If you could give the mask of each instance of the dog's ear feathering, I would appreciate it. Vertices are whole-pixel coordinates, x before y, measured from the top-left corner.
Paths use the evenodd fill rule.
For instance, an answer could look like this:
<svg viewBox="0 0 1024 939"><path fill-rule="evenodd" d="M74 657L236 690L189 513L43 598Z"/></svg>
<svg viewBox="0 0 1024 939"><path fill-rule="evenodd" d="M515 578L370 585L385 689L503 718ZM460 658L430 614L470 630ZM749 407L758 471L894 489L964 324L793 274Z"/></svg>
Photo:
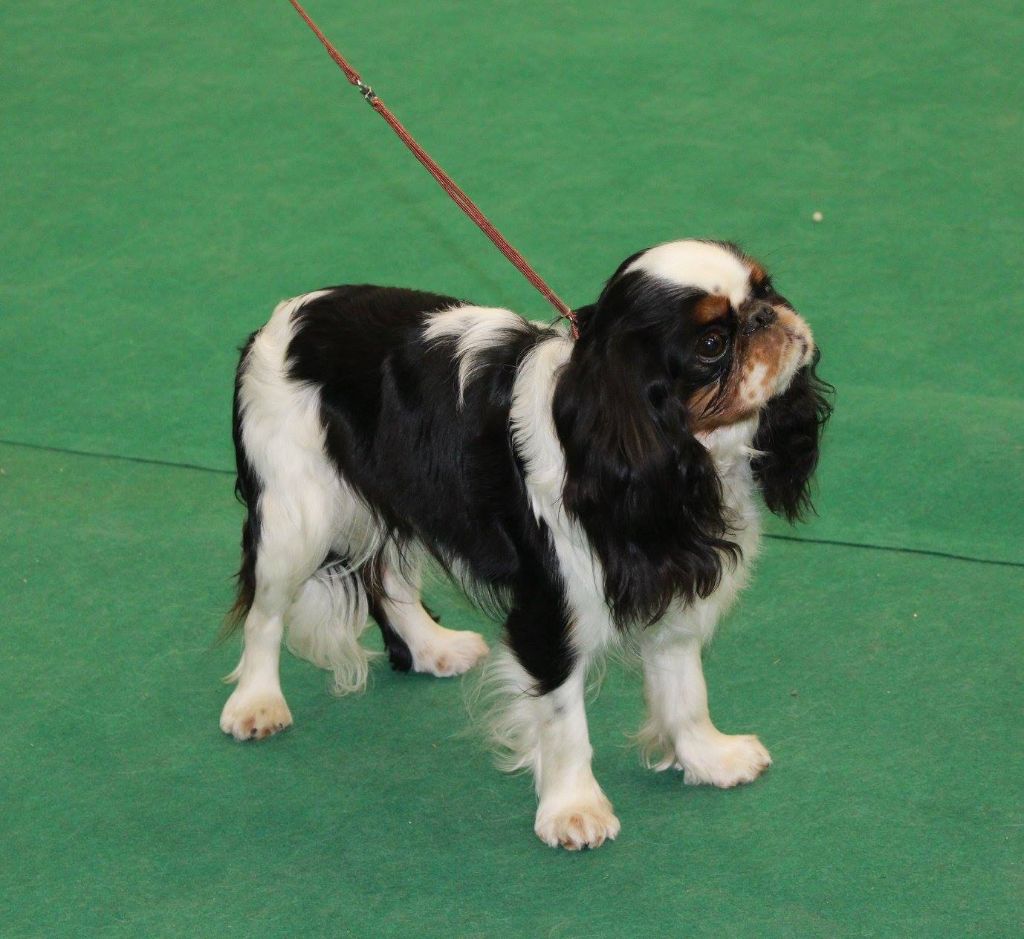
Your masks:
<svg viewBox="0 0 1024 939"><path fill-rule="evenodd" d="M791 522L798 521L814 511L810 483L818 463L822 434L832 412L833 386L818 377L816 369L820 355L816 355L813 363L799 370L786 391L769 402L762 412L753 445L758 454L752 462L752 469L761 489L762 495L769 510Z"/></svg>
<svg viewBox="0 0 1024 939"><path fill-rule="evenodd" d="M606 600L619 627L650 624L662 616L674 600L710 596L721 581L723 563L739 549L729 538L720 481L709 452L692 434L683 398L674 387L665 351L672 346L667 337L652 336L652 317L637 331L638 315L618 317L608 306L617 302L614 291L606 290L598 304L589 309L573 354L561 373L554 397L553 420L566 458L566 479L563 491L564 509L579 522L602 565ZM668 322L679 322L676 314Z"/></svg>

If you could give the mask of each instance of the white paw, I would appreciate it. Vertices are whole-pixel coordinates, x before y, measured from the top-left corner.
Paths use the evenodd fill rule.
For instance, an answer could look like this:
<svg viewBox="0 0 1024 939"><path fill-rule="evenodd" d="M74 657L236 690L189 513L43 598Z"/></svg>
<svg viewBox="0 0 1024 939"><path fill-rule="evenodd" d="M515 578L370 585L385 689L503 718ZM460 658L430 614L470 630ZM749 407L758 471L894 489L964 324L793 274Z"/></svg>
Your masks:
<svg viewBox="0 0 1024 939"><path fill-rule="evenodd" d="M450 630L440 626L436 626L428 641L411 650L413 658L413 671L420 673L431 674L438 677L450 677L463 674L474 666L489 653L489 648L481 636L475 632Z"/></svg>
<svg viewBox="0 0 1024 939"><path fill-rule="evenodd" d="M551 847L563 847L571 851L599 847L607 840L612 840L619 834L620 824L608 799L598 790L596 796L552 807L546 807L543 802L538 809L535 824L535 832L542 841Z"/></svg>
<svg viewBox="0 0 1024 939"><path fill-rule="evenodd" d="M244 693L241 687L234 691L225 704L220 720L221 730L239 740L262 739L289 727L293 722L288 706L280 692L250 691Z"/></svg>
<svg viewBox="0 0 1024 939"><path fill-rule="evenodd" d="M755 735L725 735L716 731L711 734L687 741L684 746L677 742L677 768L684 770L684 782L691 785L708 784L721 788L729 788L755 780L772 762L770 754Z"/></svg>

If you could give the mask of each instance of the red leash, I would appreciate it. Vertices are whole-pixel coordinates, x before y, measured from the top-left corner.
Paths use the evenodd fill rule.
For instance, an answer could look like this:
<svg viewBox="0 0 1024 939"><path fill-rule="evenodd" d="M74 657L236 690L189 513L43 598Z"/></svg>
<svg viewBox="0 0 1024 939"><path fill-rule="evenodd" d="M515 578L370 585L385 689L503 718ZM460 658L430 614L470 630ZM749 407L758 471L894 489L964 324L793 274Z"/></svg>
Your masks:
<svg viewBox="0 0 1024 939"><path fill-rule="evenodd" d="M512 247L467 195L423 149L414 139L369 85L365 84L356 70L346 61L309 16L297 0L288 0L293 7L319 39L332 59L344 73L349 82L358 89L364 98L391 127L406 146L456 203L504 255L572 326L573 337L578 338L578 325L575 313L559 298L516 249Z"/></svg>

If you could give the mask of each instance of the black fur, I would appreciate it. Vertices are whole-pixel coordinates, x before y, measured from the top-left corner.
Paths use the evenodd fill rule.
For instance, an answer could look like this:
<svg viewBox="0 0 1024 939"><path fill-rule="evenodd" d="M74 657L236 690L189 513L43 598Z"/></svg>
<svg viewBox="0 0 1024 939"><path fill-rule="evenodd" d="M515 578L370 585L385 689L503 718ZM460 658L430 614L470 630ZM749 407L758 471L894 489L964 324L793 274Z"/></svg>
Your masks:
<svg viewBox="0 0 1024 939"><path fill-rule="evenodd" d="M381 632L387 655L393 671L408 672L412 669L413 661L411 650L393 626L389 618L383 601L385 597L370 566L361 569L363 587L367 595L369 611ZM436 623L440 623L440 617L432 610L422 603L426 612Z"/></svg>
<svg viewBox="0 0 1024 939"><path fill-rule="evenodd" d="M762 453L752 461L753 472L760 485L765 503L772 512L795 522L813 511L811 481L819 460L821 437L832 412L833 387L818 377L816 371L819 356L815 356L815 362L799 371L786 392L770 401L762 411L753 447Z"/></svg>
<svg viewBox="0 0 1024 939"><path fill-rule="evenodd" d="M574 665L565 591L549 530L535 515L509 425L514 380L521 360L553 331L524 323L478 354L473 377L459 402L454 337L427 343L422 334L429 314L460 305L454 298L416 291L365 286L337 286L299 307L288 355L289 379L318 388L327 454L338 472L372 509L390 541L360 574L394 668L408 671L413 658L383 613L381 566L414 542L426 546L445 567L467 577L487 606L505 611L508 644L543 694L563 683ZM703 327L693 315L706 294L625 270L636 255L622 264L596 303L578 310L580 336L555 383L553 409L555 429L565 455L564 507L581 526L603 567L605 600L620 628L656 621L674 600L709 596L720 583L723 568L739 556L727 522L719 478L709 453L694 434L695 418L708 415L720 403L713 398L696 417L689 406L701 389L724 387L733 352L711 364L696 354ZM817 461L818 439L830 411L825 386L810 368L799 374L788 392L767 407L754 445L766 452L753 465L771 510L795 519L810 503L807 487ZM248 505L236 611L244 614L253 600L260 486L242 446L236 380L235 429L239 497ZM727 326L737 337L737 312L729 310Z"/></svg>
<svg viewBox="0 0 1024 939"><path fill-rule="evenodd" d="M368 600L369 612L377 624L381 632L385 647L392 669L402 672L409 672L413 664L413 659L409 647L393 627L386 613L382 600L382 595L370 576L364 576L363 581Z"/></svg>
<svg viewBox="0 0 1024 939"><path fill-rule="evenodd" d="M606 598L620 627L657 620L675 598L707 597L719 585L723 565L739 551L728 535L719 480L709 453L691 432L686 400L710 381L714 373L697 361L693 353L696 331L688 313L705 294L668 287L636 272L622 275L625 263L611 280L596 305L581 310L581 335L558 383L554 401L554 423L565 453L567 473L564 495L565 508L580 521L604 568Z"/></svg>
<svg viewBox="0 0 1024 939"><path fill-rule="evenodd" d="M458 405L453 339L424 344L421 333L428 314L460 304L452 298L402 289L362 286L332 288L327 295L306 304L297 315L297 331L289 348L290 378L319 386L328 454L340 473L363 498L391 534L390 553L415 539L429 548L444 567L459 559L486 606L507 611L509 642L544 693L560 685L571 666L566 619L548 532L535 520L508 431L513 381L520 358L551 331L532 326L508 331L504 342L478 357L480 367ZM411 663L407 648L396 647L380 607L379 557L368 566L366 585L393 664L406 669Z"/></svg>
<svg viewBox="0 0 1024 939"><path fill-rule="evenodd" d="M257 333L252 333L240 351L240 360L234 383L232 418L232 431L236 461L235 497L246 507L246 514L242 525L241 548L242 561L236 576L237 589L235 602L228 615L221 633L222 638L228 635L239 627L254 600L256 587L255 564L261 524L258 506L262 487L259 479L247 457L242 442L242 425L239 404L240 379L250 350Z"/></svg>

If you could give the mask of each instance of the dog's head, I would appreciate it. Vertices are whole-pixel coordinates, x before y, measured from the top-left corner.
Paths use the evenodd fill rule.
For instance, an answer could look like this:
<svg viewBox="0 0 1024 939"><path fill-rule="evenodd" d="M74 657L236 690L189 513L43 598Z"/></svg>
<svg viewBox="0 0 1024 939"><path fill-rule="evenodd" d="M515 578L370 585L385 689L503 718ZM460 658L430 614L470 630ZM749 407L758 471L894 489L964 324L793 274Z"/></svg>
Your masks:
<svg viewBox="0 0 1024 939"><path fill-rule="evenodd" d="M819 355L809 327L774 286L765 269L732 244L690 240L662 244L628 258L611 277L597 302L578 311L580 336L557 387L555 421L567 457L566 508L583 523L605 566L609 602L626 618L653 618L663 612L672 595L707 596L718 585L723 557L733 551L718 475L707 449L708 441L733 426L748 430L753 436L753 467L769 509L794 520L810 507L809 484L817 462L820 434L830 411L826 387L813 373ZM647 584L630 571L630 557L644 559L634 568L648 568ZM610 525L619 525L623 538L610 531Z"/></svg>

